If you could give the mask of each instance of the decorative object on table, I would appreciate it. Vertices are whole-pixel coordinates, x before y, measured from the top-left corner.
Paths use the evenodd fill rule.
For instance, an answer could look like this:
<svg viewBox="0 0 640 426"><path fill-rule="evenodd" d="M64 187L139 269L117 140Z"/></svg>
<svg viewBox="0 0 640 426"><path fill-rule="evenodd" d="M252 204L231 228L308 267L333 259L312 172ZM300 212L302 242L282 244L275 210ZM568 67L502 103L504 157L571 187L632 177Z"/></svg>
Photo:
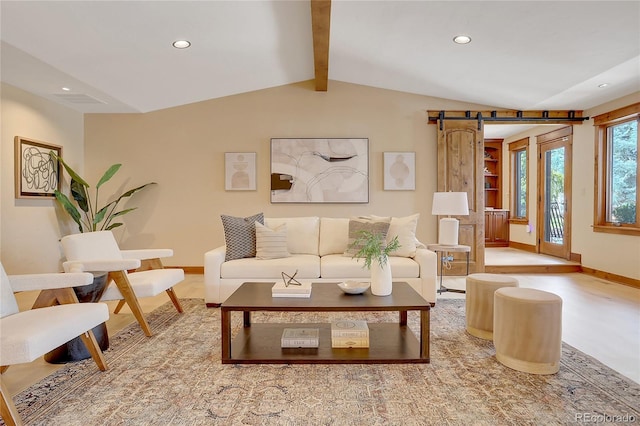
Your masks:
<svg viewBox="0 0 640 426"><path fill-rule="evenodd" d="M247 191L256 190L256 152L229 152L225 154L225 190L230 191Z"/></svg>
<svg viewBox="0 0 640 426"><path fill-rule="evenodd" d="M44 142L38 141L17 136L14 138L15 144L15 198L55 198L55 191L60 189L61 181L61 170L51 153L53 150L58 156L62 155L62 147Z"/></svg>
<svg viewBox="0 0 640 426"><path fill-rule="evenodd" d="M415 190L415 152L384 152L384 190Z"/></svg>
<svg viewBox="0 0 640 426"><path fill-rule="evenodd" d="M281 339L281 348L317 348L319 345L319 328L284 328Z"/></svg>
<svg viewBox="0 0 640 426"><path fill-rule="evenodd" d="M293 284L286 279L281 282L276 282L272 287L272 297L283 297L306 298L310 298L311 294L312 287L312 283L308 282Z"/></svg>
<svg viewBox="0 0 640 426"><path fill-rule="evenodd" d="M438 233L438 244L443 245L458 245L458 237L459 223L458 219L450 217L453 215L462 216L469 215L468 201L466 192L435 192L433 197L432 210L432 215L445 216L441 218L439 222Z"/></svg>
<svg viewBox="0 0 640 426"><path fill-rule="evenodd" d="M62 194L59 190L55 190L55 198L76 223L78 225L80 232L87 232L111 230L124 224L121 222L113 222L113 220L130 212L138 208L129 208L117 211L116 209L118 205L123 199L131 196L135 193L150 185L156 184L154 181L129 190L120 195L114 200L99 208L98 203L99 190L102 185L111 179L120 168L122 164L114 164L106 171L98 182L95 187L95 198L92 200L87 190L91 186L81 177L58 155L53 151L51 151L51 157L60 162L71 177L70 189L71 194L77 205L84 214L84 218L78 209L66 195Z"/></svg>
<svg viewBox="0 0 640 426"><path fill-rule="evenodd" d="M357 281L353 280L349 280L347 281L341 282L337 284L342 291L347 294L361 294L365 292L370 286L370 282Z"/></svg>
<svg viewBox="0 0 640 426"><path fill-rule="evenodd" d="M392 290L392 279L391 268L388 261L388 257L390 253L399 248L399 242L397 236L387 243L386 238L386 233L367 231L369 230L363 230L358 233L358 236L351 245L360 248L353 257L364 259L364 267L368 268L371 272L371 293L377 296L387 296L391 294Z"/></svg>
<svg viewBox="0 0 640 426"><path fill-rule="evenodd" d="M271 143L271 203L369 203L368 177L368 138L272 138Z"/></svg>
<svg viewBox="0 0 640 426"><path fill-rule="evenodd" d="M331 331L332 347L337 348L369 348L369 329L366 321L362 320L339 320L331 323Z"/></svg>

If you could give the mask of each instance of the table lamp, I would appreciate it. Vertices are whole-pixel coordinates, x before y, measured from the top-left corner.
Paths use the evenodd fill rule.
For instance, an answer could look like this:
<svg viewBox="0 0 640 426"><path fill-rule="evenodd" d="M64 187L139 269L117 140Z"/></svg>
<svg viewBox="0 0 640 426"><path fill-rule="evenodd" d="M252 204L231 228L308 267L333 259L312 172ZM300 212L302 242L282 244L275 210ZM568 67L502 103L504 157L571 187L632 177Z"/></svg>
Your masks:
<svg viewBox="0 0 640 426"><path fill-rule="evenodd" d="M468 201L466 192L435 192L433 197L432 214L440 216L447 216L440 219L438 231L438 244L443 245L458 245L458 237L459 223L458 219L449 217L452 215L463 216L469 215Z"/></svg>

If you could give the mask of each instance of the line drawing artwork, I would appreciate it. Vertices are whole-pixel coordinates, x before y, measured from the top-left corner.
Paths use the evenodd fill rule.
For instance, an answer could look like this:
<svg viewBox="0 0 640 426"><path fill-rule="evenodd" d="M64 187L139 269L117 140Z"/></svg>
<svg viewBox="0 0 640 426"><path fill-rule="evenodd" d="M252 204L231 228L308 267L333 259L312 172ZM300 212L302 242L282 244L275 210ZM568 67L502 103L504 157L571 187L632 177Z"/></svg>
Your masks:
<svg viewBox="0 0 640 426"><path fill-rule="evenodd" d="M271 142L271 203L367 203L369 194L368 187L368 138L323 138L279 139L273 138Z"/></svg>
<svg viewBox="0 0 640 426"><path fill-rule="evenodd" d="M50 156L50 151L55 150L60 156L62 148L59 146L15 136L15 158L16 198L54 198L54 191L60 188L60 172L57 162Z"/></svg>

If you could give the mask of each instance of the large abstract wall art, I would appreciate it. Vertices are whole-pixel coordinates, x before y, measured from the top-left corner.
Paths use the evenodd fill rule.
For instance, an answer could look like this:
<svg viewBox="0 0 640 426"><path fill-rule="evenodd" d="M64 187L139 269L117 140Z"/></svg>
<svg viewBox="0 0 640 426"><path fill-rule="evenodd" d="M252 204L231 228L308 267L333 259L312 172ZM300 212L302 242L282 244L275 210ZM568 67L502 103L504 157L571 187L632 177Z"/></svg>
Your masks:
<svg viewBox="0 0 640 426"><path fill-rule="evenodd" d="M368 173L368 138L272 138L271 143L271 203L367 203L369 196Z"/></svg>
<svg viewBox="0 0 640 426"><path fill-rule="evenodd" d="M61 180L61 170L57 162L50 156L50 152L54 151L58 156L62 156L62 147L44 142L38 141L17 136L14 138L15 144L15 198L55 198L54 191L60 190Z"/></svg>

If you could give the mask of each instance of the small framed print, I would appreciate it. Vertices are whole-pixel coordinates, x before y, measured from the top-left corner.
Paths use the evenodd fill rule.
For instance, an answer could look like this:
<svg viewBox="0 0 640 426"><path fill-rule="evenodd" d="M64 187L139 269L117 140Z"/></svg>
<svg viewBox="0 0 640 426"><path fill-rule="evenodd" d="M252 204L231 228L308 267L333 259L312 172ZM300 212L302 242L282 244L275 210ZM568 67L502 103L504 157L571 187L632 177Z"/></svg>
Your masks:
<svg viewBox="0 0 640 426"><path fill-rule="evenodd" d="M38 199L45 198L55 198L54 190L60 190L61 180L61 169L58 162L51 157L50 152L53 151L60 157L62 156L62 147L44 142L38 141L17 136L14 138L15 146L15 198L22 198Z"/></svg>
<svg viewBox="0 0 640 426"><path fill-rule="evenodd" d="M225 154L225 190L230 191L243 191L256 190L256 152L230 152Z"/></svg>
<svg viewBox="0 0 640 426"><path fill-rule="evenodd" d="M415 152L384 152L384 190L415 190Z"/></svg>

